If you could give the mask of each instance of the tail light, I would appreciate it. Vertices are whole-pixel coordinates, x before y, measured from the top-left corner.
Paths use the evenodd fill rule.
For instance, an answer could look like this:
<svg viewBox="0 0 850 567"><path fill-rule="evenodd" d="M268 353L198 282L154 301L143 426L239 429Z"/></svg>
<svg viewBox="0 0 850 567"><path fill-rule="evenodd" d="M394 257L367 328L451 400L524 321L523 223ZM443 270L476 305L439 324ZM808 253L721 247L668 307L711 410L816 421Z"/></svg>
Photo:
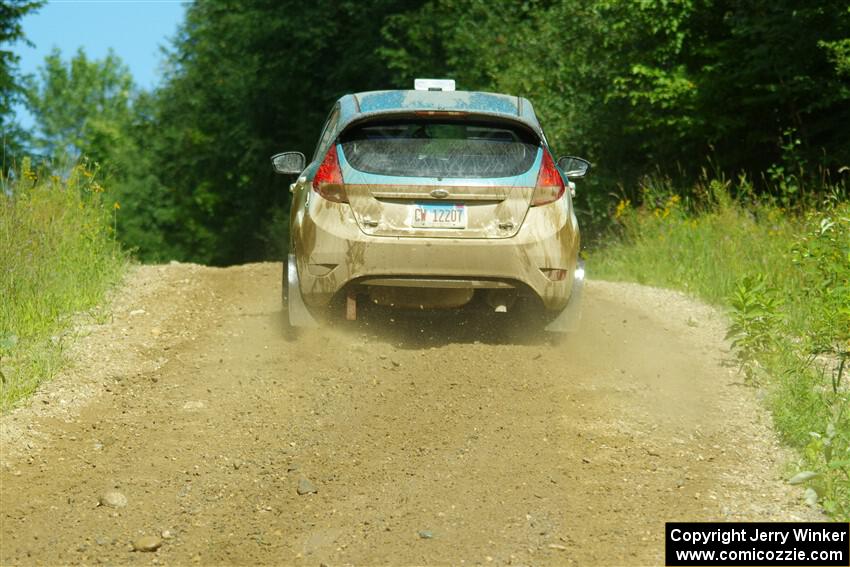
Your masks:
<svg viewBox="0 0 850 567"><path fill-rule="evenodd" d="M348 199L345 191L337 153L336 145L334 143L330 148L314 176L312 184L313 190L326 200L339 203L348 203Z"/></svg>
<svg viewBox="0 0 850 567"><path fill-rule="evenodd" d="M562 281L566 280L568 272L564 269L548 268L539 268L549 280L554 281Z"/></svg>
<svg viewBox="0 0 850 567"><path fill-rule="evenodd" d="M551 203L562 197L565 191L565 185L562 178L555 165L548 151L544 148L543 153L543 158L532 199L532 206L538 206Z"/></svg>

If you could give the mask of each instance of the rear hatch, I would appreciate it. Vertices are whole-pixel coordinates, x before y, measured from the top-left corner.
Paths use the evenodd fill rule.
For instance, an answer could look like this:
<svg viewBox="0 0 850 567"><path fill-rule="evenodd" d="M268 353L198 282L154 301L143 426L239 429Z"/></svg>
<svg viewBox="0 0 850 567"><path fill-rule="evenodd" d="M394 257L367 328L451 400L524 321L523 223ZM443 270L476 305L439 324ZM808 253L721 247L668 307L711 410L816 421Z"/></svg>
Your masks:
<svg viewBox="0 0 850 567"><path fill-rule="evenodd" d="M510 121L464 119L456 117L435 116L373 120L356 124L342 133L338 141L337 150L346 194L361 230L370 235L393 237L507 238L516 234L522 225L531 202L543 154L539 139L531 130Z"/></svg>

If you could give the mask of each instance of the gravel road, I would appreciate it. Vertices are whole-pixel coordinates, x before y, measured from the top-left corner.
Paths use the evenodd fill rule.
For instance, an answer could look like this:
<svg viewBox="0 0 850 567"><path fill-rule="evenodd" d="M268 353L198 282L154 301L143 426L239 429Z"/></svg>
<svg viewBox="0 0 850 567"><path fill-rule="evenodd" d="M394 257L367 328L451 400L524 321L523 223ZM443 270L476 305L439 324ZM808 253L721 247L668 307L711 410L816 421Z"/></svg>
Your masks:
<svg viewBox="0 0 850 567"><path fill-rule="evenodd" d="M399 314L304 333L293 343L282 338L279 264L256 264L224 269L175 264L133 268L113 301L114 317L104 324L81 325L70 368L24 406L0 418L0 564L401 565L415 564L638 565L662 563L664 521L819 519L801 503L801 493L783 482L785 458L754 389L744 386L730 362L721 317L711 309L671 292L634 285L589 281L581 332L562 340L512 327L496 316L473 320L445 314L437 319Z"/></svg>

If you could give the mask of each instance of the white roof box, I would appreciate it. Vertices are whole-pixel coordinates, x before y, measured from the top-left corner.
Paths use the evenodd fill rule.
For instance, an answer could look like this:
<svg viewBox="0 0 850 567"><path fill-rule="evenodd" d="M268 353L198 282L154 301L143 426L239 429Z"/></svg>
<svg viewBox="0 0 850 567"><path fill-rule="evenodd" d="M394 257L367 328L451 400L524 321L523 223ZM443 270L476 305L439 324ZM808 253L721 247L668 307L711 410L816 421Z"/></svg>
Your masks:
<svg viewBox="0 0 850 567"><path fill-rule="evenodd" d="M414 82L414 89L420 91L455 91L455 79L431 79L417 78Z"/></svg>

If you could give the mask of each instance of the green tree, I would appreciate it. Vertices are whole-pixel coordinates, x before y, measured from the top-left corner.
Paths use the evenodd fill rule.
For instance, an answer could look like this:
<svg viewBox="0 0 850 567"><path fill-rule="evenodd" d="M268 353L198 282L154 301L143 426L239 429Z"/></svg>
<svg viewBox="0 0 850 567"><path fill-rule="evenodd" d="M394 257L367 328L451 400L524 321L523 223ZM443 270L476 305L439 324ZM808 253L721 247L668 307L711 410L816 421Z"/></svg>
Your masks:
<svg viewBox="0 0 850 567"><path fill-rule="evenodd" d="M34 137L34 147L54 159L67 157L74 160L83 155L103 165L113 165L113 159L118 153L125 152L129 141L126 132L133 119L132 101L135 89L130 71L112 51L103 60L89 59L82 48L67 63L63 61L60 50L55 49L46 57L38 79L31 77L27 80L26 96L27 104L35 119L37 131Z"/></svg>
<svg viewBox="0 0 850 567"><path fill-rule="evenodd" d="M113 156L112 180L115 196L121 207L118 224L118 236L126 248L132 250L138 259L148 262L159 262L186 257L185 253L170 235L180 233L183 229L178 223L177 205L174 192L161 183L158 176L160 166L153 151L151 141L159 135L159 126L156 120L157 99L155 95L142 91L134 97L132 121L125 127L126 142L119 145Z"/></svg>
<svg viewBox="0 0 850 567"><path fill-rule="evenodd" d="M40 150L60 168L83 157L97 164L99 178L121 208L118 225L118 236L124 245L144 261L160 261L182 256L181 252L165 236L175 229L174 197L160 183L157 177L157 166L149 143L158 130L155 121L157 103L155 97L134 87L130 71L112 51L103 59L89 59L81 48L69 61L63 61L60 51L55 50L47 56L38 78L32 77L27 81L27 103L36 121L36 133L32 136L34 149Z"/></svg>
<svg viewBox="0 0 850 567"><path fill-rule="evenodd" d="M835 169L850 162L850 128L843 127L850 122L850 75L841 73L835 59L836 52L831 52L823 45L839 45L850 38L850 11L845 0L825 0L801 4L792 0L768 1L729 0L709 4L719 33L704 24L704 36L708 43L701 50L703 62L700 72L700 111L711 120L702 131L713 144L727 169L763 170L782 159L784 132L792 132L801 142L796 150L809 164Z"/></svg>
<svg viewBox="0 0 850 567"><path fill-rule="evenodd" d="M22 133L13 116L13 105L20 100L23 94L20 74L18 69L19 57L11 50L11 46L18 41L26 41L21 22L23 17L43 5L44 1L20 0L6 0L0 4L0 131L4 137L2 141L4 154L9 153L13 156L20 152L21 146Z"/></svg>

